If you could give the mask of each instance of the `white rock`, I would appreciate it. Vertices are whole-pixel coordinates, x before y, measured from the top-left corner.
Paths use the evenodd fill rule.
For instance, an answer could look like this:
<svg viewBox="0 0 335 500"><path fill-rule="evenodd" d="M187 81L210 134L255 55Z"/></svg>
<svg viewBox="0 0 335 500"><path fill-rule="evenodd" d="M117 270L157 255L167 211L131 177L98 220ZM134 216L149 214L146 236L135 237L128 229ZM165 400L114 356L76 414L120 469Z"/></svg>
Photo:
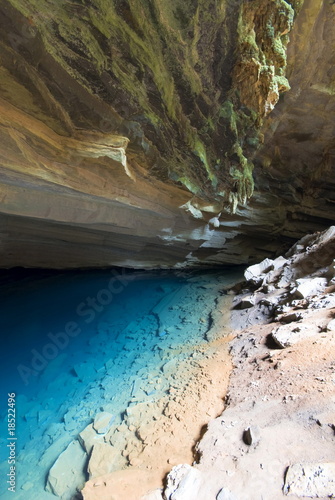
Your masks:
<svg viewBox="0 0 335 500"><path fill-rule="evenodd" d="M202 476L199 470L187 464L181 464L174 467L168 475L167 478L167 485L164 491L164 496L165 500L194 500L198 497Z"/></svg>
<svg viewBox="0 0 335 500"><path fill-rule="evenodd" d="M114 415L108 412L100 412L94 417L93 427L98 434L105 434L109 430L114 419Z"/></svg>
<svg viewBox="0 0 335 500"><path fill-rule="evenodd" d="M327 278L315 278L309 279L303 278L301 279L297 279L296 282L297 286L295 291L295 295L302 299L315 295L324 291L327 285Z"/></svg>
<svg viewBox="0 0 335 500"><path fill-rule="evenodd" d="M124 465L125 459L121 455L120 450L107 443L96 443L93 447L91 455L89 461L87 471L88 469L89 477L90 479L101 476L122 468Z"/></svg>
<svg viewBox="0 0 335 500"><path fill-rule="evenodd" d="M272 265L274 270L278 270L283 268L288 262L288 260L282 256L280 256L273 260L273 261Z"/></svg>
<svg viewBox="0 0 335 500"><path fill-rule="evenodd" d="M273 268L273 260L266 258L261 263L250 266L245 270L244 275L245 279L254 283L255 284L261 283L261 282L264 277L263 275L267 272Z"/></svg>
<svg viewBox="0 0 335 500"><path fill-rule="evenodd" d="M103 439L103 435L97 433L93 427L93 424L89 424L78 436L78 439L83 448L87 453L88 455L91 453L93 446L97 443L102 441Z"/></svg>
<svg viewBox="0 0 335 500"><path fill-rule="evenodd" d="M284 493L287 495L295 495L299 497L323 498L327 497L332 498L335 496L335 462L329 462L327 463L298 463L289 467L285 478Z"/></svg>
<svg viewBox="0 0 335 500"><path fill-rule="evenodd" d="M335 331L335 319L334 319L330 321L327 326L327 330L330 331Z"/></svg>
<svg viewBox="0 0 335 500"><path fill-rule="evenodd" d="M236 498L228 489L224 488L222 488L218 494L216 498L216 500L236 500Z"/></svg>
<svg viewBox="0 0 335 500"><path fill-rule="evenodd" d="M70 443L66 450L61 453L54 464L51 468L48 475L46 487L46 491L62 498L62 500L71 500L76 493L77 487L82 488L86 480L84 469L86 465L87 455L83 450L81 446L77 440Z"/></svg>
<svg viewBox="0 0 335 500"><path fill-rule="evenodd" d="M34 487L34 484L32 482L28 481L24 483L21 487L22 490L27 491L28 491Z"/></svg>
<svg viewBox="0 0 335 500"><path fill-rule="evenodd" d="M304 339L318 335L320 332L319 328L315 325L308 325L302 324L293 323L281 326L275 328L271 333L273 340L277 343L279 347L284 348L291 346Z"/></svg>

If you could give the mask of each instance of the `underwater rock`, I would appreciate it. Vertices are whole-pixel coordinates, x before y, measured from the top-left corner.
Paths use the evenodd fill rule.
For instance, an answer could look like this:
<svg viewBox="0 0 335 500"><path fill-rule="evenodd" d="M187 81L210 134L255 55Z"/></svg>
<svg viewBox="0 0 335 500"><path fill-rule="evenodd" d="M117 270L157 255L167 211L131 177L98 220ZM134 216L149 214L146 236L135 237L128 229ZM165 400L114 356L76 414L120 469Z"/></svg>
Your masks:
<svg viewBox="0 0 335 500"><path fill-rule="evenodd" d="M82 431L78 434L78 439L83 448L86 452L88 456L89 456L91 452L94 445L103 440L103 436L98 434L94 428L93 429L93 424L91 423Z"/></svg>
<svg viewBox="0 0 335 500"><path fill-rule="evenodd" d="M268 259L264 259L261 263L250 266L245 270L244 274L246 281L250 281L251 282L255 285L260 284L265 276L265 272L266 273L271 269L273 269L273 260L266 258Z"/></svg>
<svg viewBox="0 0 335 500"><path fill-rule="evenodd" d="M64 500L71 500L77 491L77 487L80 488L84 485L86 479L85 470L87 459L87 455L77 440L71 442L67 448L60 455L50 470L47 478L46 491L60 497Z"/></svg>
<svg viewBox="0 0 335 500"><path fill-rule="evenodd" d="M291 346L298 342L310 337L316 336L320 334L320 328L316 325L309 325L295 323L294 325L290 324L281 326L274 329L271 333L272 338L278 346L282 348L286 348Z"/></svg>
<svg viewBox="0 0 335 500"><path fill-rule="evenodd" d="M109 444L101 442L94 444L89 460L87 468L88 473L90 479L109 473L122 468L125 463L125 461L121 455L121 451L117 449Z"/></svg>
<svg viewBox="0 0 335 500"><path fill-rule="evenodd" d="M106 412L101 412L96 415L94 419L93 426L93 427L98 434L103 434L107 433L115 418L115 415L105 411Z"/></svg>

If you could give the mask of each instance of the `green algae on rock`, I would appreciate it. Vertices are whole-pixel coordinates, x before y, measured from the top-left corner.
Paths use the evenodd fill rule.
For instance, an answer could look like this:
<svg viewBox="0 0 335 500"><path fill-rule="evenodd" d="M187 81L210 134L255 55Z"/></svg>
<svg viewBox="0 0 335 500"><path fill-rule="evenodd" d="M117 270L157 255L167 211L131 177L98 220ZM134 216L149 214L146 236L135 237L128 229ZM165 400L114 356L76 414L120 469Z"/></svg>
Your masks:
<svg viewBox="0 0 335 500"><path fill-rule="evenodd" d="M272 0L165 1L161 0L77 0L72 2L49 0L1 0L0 5L0 31L1 59L0 84L1 194L3 201L0 217L3 225L10 227L9 245L2 265L23 264L18 251L18 232L35 227L30 244L37 264L41 236L49 251L53 234L64 248L59 266L124 264L155 267L163 254L163 265L171 266L209 261L232 263L248 262L268 256L274 249L274 235L302 236L299 228L290 226L293 219L289 214L298 211L299 200L294 198L292 207L286 206L286 189L279 193L271 179L285 176L285 163L282 159L280 139L271 133L277 128L277 112L299 92L299 76L306 81L302 66L309 52L302 24L307 32L318 24L325 27L324 36L331 41L332 6L323 2ZM310 88L316 93L328 95L328 109L332 110L333 92L331 85L322 79L329 69L329 57L318 72L311 72ZM322 153L325 166L331 165L332 149L328 124L323 131L327 136ZM316 160L305 171L304 186L320 172L328 172ZM310 229L315 230L310 201L307 215ZM310 133L294 131L295 145ZM88 259L84 254L84 242L96 252ZM318 55L315 47L310 63L316 65ZM255 226L261 238L253 243ZM38 220L44 227L43 231L35 229ZM144 257L144 252L151 253L155 249L156 256ZM32 265L32 254L24 265ZM287 48L292 57L287 63ZM241 250L241 241L248 240Z"/></svg>

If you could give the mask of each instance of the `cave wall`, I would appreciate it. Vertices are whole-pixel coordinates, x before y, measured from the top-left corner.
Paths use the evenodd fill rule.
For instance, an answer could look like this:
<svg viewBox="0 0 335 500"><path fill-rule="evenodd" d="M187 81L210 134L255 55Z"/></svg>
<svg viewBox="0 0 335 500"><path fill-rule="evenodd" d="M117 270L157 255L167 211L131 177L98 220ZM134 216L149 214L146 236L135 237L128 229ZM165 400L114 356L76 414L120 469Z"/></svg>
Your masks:
<svg viewBox="0 0 335 500"><path fill-rule="evenodd" d="M334 217L332 194L334 99L333 53L330 49L334 40L334 5L329 1L242 0L198 1L128 0L78 0L73 2L54 0L0 0L0 194L0 266L84 267L118 265L137 267L161 267L247 263L268 256L305 232L325 227Z"/></svg>

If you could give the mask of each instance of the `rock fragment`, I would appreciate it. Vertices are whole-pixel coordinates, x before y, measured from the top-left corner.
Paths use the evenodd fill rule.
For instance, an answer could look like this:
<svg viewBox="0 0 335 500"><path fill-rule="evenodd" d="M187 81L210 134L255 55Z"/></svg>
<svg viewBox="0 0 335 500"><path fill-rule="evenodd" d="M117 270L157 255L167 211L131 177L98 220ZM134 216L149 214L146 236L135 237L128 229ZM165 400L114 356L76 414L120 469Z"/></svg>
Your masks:
<svg viewBox="0 0 335 500"><path fill-rule="evenodd" d="M296 280L297 287L294 293L298 298L303 299L315 295L324 291L327 285L327 278L314 278L310 279L306 278L302 278Z"/></svg>
<svg viewBox="0 0 335 500"><path fill-rule="evenodd" d="M112 472L118 469L125 465L125 460L121 456L120 451L111 445L106 443L100 442L101 443L96 443L93 447L87 469L89 474L90 479L104 475Z"/></svg>
<svg viewBox="0 0 335 500"><path fill-rule="evenodd" d="M289 324L280 326L275 328L271 333L272 338L279 347L284 348L289 347L305 339L313 336L317 336L320 332L319 328L315 325L307 324L309 325L303 324Z"/></svg>
<svg viewBox="0 0 335 500"><path fill-rule="evenodd" d="M98 434L105 434L109 430L112 423L115 418L116 417L112 414L108 412L100 412L94 417L93 427Z"/></svg>
<svg viewBox="0 0 335 500"><path fill-rule="evenodd" d="M256 285L261 283L264 277L264 274L271 269L272 269L273 265L273 260L271 259L265 258L261 263L250 266L245 270L244 275L245 279L250 282Z"/></svg>
<svg viewBox="0 0 335 500"><path fill-rule="evenodd" d="M259 443L260 439L260 430L258 426L251 426L244 430L243 435L243 439L244 443L250 446L250 445L254 445L255 446Z"/></svg>
<svg viewBox="0 0 335 500"><path fill-rule="evenodd" d="M288 468L285 480L284 489L284 495L295 495L299 497L324 498L326 497L333 498L335 495L335 462L329 462L327 463L298 463L293 465Z"/></svg>
<svg viewBox="0 0 335 500"><path fill-rule="evenodd" d="M188 464L182 464L175 466L167 476L167 485L164 492L164 500L193 500L198 497L201 480L201 472Z"/></svg>
<svg viewBox="0 0 335 500"><path fill-rule="evenodd" d="M84 471L87 459L87 455L83 450L81 446L77 440L70 442L66 450L61 453L50 470L47 478L46 491L50 492L64 500L71 500L77 491L76 486L83 487L86 480L86 477Z"/></svg>

